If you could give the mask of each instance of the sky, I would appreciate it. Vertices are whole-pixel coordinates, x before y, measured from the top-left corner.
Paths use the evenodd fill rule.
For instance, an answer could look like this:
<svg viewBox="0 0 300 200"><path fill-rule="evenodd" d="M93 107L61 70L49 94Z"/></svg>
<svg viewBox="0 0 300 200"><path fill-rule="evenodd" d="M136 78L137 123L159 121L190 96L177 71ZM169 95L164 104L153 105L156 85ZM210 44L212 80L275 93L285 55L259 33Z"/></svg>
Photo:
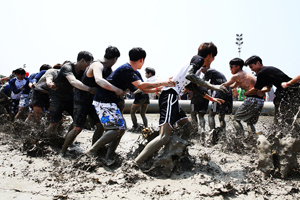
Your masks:
<svg viewBox="0 0 300 200"><path fill-rule="evenodd" d="M79 0L0 0L0 23L1 27L0 36L0 74L9 75L11 71L26 64L26 70L30 73L38 72L41 65L46 64L54 65L58 63L62 63L66 60L76 61L77 55L82 50L90 51L96 60L103 58L105 50L109 45L115 46L121 51L121 56L113 68L114 69L129 61L128 52L132 47L142 47L148 53L143 67L140 71L143 76L145 67L153 67L156 71L156 75L163 79L172 76L174 71L185 64L195 55L200 44L204 42L213 42L218 48L218 54L210 66L224 74L228 80L231 76L229 68L229 61L239 55L236 43L236 34L243 33L243 43L240 56L244 60L253 55L257 55L261 57L265 66L273 66L279 68L292 78L299 74L298 69L297 58L300 54L300 28L299 24L300 14L300 4L298 0L169 0ZM246 71L250 71L248 67L244 67Z"/></svg>

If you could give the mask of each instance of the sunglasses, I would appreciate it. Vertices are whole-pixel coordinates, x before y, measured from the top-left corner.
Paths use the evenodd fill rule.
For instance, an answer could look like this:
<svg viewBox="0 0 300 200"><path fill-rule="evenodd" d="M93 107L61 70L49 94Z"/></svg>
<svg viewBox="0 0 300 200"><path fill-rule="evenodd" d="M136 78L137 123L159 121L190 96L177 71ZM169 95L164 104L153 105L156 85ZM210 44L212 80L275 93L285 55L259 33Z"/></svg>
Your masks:
<svg viewBox="0 0 300 200"><path fill-rule="evenodd" d="M230 68L232 68L236 65L230 65L229 64Z"/></svg>

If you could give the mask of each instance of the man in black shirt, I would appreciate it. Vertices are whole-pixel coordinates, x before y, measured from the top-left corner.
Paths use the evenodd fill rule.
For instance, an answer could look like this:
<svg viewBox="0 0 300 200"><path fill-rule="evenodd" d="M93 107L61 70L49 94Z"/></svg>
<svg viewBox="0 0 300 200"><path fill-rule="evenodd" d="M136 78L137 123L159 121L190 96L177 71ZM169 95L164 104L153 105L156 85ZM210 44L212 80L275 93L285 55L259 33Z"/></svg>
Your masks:
<svg viewBox="0 0 300 200"><path fill-rule="evenodd" d="M67 111L69 115L73 116L73 107L74 87L94 94L96 93L97 89L96 87L90 87L82 83L80 80L85 70L90 64L93 60L93 57L91 53L86 51L81 51L78 55L76 64L69 62L63 65L58 74L52 83L47 83L51 86L49 91L50 105L51 122L45 132L47 136L51 136L58 126L62 118L63 111Z"/></svg>
<svg viewBox="0 0 300 200"><path fill-rule="evenodd" d="M216 128L215 125L215 114L219 114L220 127L222 130L226 130L225 114L231 114L232 112L232 106L233 102L232 97L232 92L230 87L227 87L228 93L224 93L220 91L216 91L215 99L216 98L223 99L225 102L221 105L215 102L212 102L211 106L211 110L208 118L210 129L213 130ZM209 81L211 84L216 85L220 85L226 82L227 82L225 75L215 69L210 68L210 66L206 66L201 69L201 71L205 74L203 78L205 81Z"/></svg>
<svg viewBox="0 0 300 200"><path fill-rule="evenodd" d="M257 77L257 81L254 87L245 93L246 96L253 95L259 95L260 92L268 92L274 84L276 88L275 94L276 96L273 101L275 108L275 113L274 120L275 124L279 124L281 127L286 124L286 123L290 125L294 124L297 131L300 131L300 127L298 123L295 122L296 117L300 104L300 93L298 84L292 86L284 90L281 85L283 82L287 82L292 79L279 69L271 66L264 66L260 57L256 56L252 56L245 61L245 65L249 65L250 69L256 73Z"/></svg>
<svg viewBox="0 0 300 200"><path fill-rule="evenodd" d="M100 121L93 105L92 104L94 95L89 92L76 88L75 87L74 98L74 103L73 120L74 126L72 130L66 135L65 141L60 152L60 156L65 156L68 146L74 141L77 136L82 130L85 124L87 116L89 116L94 125L97 125L93 136L92 143L93 144L102 136L104 129L100 122ZM124 91L112 85L108 81L104 80L112 73L112 67L117 61L120 55L119 51L116 47L110 46L106 50L103 59L92 62L86 69L82 78L81 77L81 82L86 85L90 87L101 87L108 88L108 90L113 91L118 95L125 95Z"/></svg>

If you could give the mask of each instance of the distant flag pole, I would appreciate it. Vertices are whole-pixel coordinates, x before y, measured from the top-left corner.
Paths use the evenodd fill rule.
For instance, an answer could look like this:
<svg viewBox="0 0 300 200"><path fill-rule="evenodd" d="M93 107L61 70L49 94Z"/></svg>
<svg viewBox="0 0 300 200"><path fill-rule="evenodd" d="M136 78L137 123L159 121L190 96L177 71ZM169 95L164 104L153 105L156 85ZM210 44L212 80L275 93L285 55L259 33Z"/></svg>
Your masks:
<svg viewBox="0 0 300 200"><path fill-rule="evenodd" d="M242 32L241 34L236 34L236 44L238 47L239 58L240 58L240 54L243 42L243 40L242 42L243 38L242 36L243 36Z"/></svg>

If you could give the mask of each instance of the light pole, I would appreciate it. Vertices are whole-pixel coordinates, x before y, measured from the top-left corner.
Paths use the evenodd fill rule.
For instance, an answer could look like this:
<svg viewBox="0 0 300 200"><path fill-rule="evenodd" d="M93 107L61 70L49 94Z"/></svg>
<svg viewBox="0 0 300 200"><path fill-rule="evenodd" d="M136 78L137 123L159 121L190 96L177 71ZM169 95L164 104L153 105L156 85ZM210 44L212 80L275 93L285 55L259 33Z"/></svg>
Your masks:
<svg viewBox="0 0 300 200"><path fill-rule="evenodd" d="M243 36L242 32L241 34L236 34L236 44L238 45L239 59L240 57L241 48L243 48L241 46L243 43L242 39L243 40L242 36Z"/></svg>

